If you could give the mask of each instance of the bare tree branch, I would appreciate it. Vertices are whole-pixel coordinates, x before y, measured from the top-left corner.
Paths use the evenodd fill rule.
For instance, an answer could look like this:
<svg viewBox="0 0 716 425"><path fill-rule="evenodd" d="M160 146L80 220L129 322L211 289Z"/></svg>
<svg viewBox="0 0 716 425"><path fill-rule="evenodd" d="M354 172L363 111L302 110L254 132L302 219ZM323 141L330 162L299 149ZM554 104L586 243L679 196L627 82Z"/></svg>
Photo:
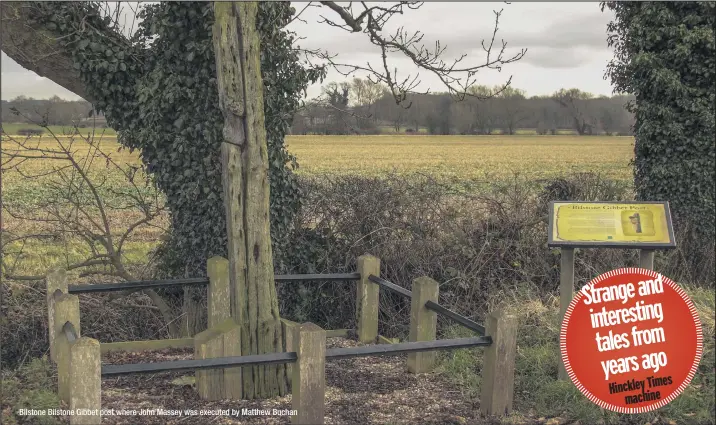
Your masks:
<svg viewBox="0 0 716 425"><path fill-rule="evenodd" d="M139 229L148 227L161 228L154 222L166 212L162 196L147 181L141 187L135 178L139 167L119 164L107 153L101 149L101 137L97 140L91 135L86 137L78 132L66 138L58 137L48 126L44 125L52 143L43 140L19 139L4 134L2 149L3 173L16 173L28 182L33 181L44 186L50 193L31 207L4 201L1 209L10 217L23 225L23 230L2 229L0 245L5 260L2 264L3 275L10 280L21 281L43 280L45 276L16 273L21 267L27 243L34 240L82 241L89 252L82 259L70 258L67 248L63 267L68 270L77 270L80 277L101 276L118 278L129 281L137 278L125 268L124 246ZM179 330L174 320L176 315L163 298L154 291L144 290L145 294L149 297L168 323L172 334L178 334ZM124 189L120 191L105 186L109 173L120 173L124 178ZM59 165L50 164L50 171L26 172L22 169L43 160L41 168L48 169L48 158ZM111 216L119 214L125 217L129 214L138 216L129 223L118 226ZM137 291L124 291L105 299L113 301ZM104 163L105 169L98 173L100 162ZM28 226L35 230L26 232Z"/></svg>
<svg viewBox="0 0 716 425"><path fill-rule="evenodd" d="M469 90L476 82L476 73L483 69L492 69L500 71L504 65L520 60L528 52L524 48L512 56L506 57L507 44L503 39L496 55L494 53L499 21L502 11L495 11L495 26L489 43L481 42L482 47L486 54L486 62L476 65L462 65L462 61L466 58L465 54L447 63L442 58L446 49L438 41L431 50L422 44L423 35L419 30L411 33L400 27L392 34L384 34L385 25L393 16L403 14L405 9L419 9L423 2L401 2L390 5L381 4L369 7L364 1L360 3L363 10L357 14L353 12L353 2L344 7L330 1L319 2L337 14L341 21L336 21L321 15L322 23L354 33L360 32L366 34L373 45L377 47L380 54L381 64L379 68L370 64L360 65L342 63L335 61L335 56L322 51L301 51L307 56L313 56L328 64L343 76L351 76L358 72L366 72L372 81L386 84L396 102L401 105L405 102L409 93L428 94L429 89L421 92L415 91L420 84L419 74L399 78L397 68L391 68L388 58L389 54L400 53L411 60L414 65L437 76L452 96L460 100L468 96L477 96ZM509 86L511 77L503 87ZM502 90L498 90L491 95L497 95Z"/></svg>

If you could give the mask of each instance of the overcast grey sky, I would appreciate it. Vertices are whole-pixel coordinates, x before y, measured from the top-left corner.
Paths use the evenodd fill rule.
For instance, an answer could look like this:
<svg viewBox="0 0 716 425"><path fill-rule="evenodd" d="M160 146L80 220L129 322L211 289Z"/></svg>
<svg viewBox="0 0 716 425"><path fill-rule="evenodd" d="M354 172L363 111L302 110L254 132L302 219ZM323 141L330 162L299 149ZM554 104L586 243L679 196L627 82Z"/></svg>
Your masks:
<svg viewBox="0 0 716 425"><path fill-rule="evenodd" d="M402 25L409 31L419 30L424 33L424 43L430 48L437 39L446 47L445 58L468 54L463 63L473 65L484 63L485 55L480 42L490 38L494 27L494 10L503 10L496 41L503 39L508 43L507 58L526 47L529 51L521 61L504 66L503 71L485 70L477 74L479 84L494 85L503 83L512 75L512 86L525 90L528 95L546 95L562 88L574 87L596 94L610 95L612 91L611 83L603 78L606 66L613 54L606 41L606 26L613 16L611 11L601 12L597 2L565 3L506 3L455 2L447 3L427 2L419 10L409 10L402 16L393 17L386 29L394 29ZM379 65L379 52L368 40L365 34L354 34L319 23L321 14L336 20L336 13L324 7L310 7L300 16L306 23L296 20L289 27L305 38L298 43L304 48L320 48L336 54L341 62L363 65L367 62ZM54 95L67 99L78 99L75 95L50 81L22 68L3 53L1 65L2 77L2 99L8 100L20 95L37 98L48 98ZM399 76L420 74L421 90L443 91L443 87L438 79L427 72L419 72L406 58L391 58L391 67L398 67ZM316 84L308 90L309 97L319 95L320 87ZM327 81L340 81L343 77L335 72L330 72ZM296 10L301 10L306 3L295 3Z"/></svg>

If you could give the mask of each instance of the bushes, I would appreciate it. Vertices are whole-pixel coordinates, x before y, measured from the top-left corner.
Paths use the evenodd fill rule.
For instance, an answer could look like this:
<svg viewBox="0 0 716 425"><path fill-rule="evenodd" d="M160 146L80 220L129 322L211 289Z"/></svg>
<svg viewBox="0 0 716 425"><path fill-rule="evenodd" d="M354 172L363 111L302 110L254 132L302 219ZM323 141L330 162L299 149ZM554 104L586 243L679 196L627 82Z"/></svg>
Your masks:
<svg viewBox="0 0 716 425"><path fill-rule="evenodd" d="M23 136L38 136L43 134L44 130L42 129L26 128L22 128L17 130L17 134Z"/></svg>
<svg viewBox="0 0 716 425"><path fill-rule="evenodd" d="M47 310L44 290L38 289L44 287L44 281L31 286L17 285L4 281L1 287L3 303L0 307L0 324L4 330L0 352L0 363L6 368L13 368L25 363L30 359L41 357L49 352L49 345L47 331ZM110 294L102 295L80 296L80 309L82 321L82 335L97 339L102 342L109 342L148 339L161 339L169 337L167 330L163 325L161 315L155 310L146 295L134 294L113 303L106 301ZM147 308L141 307L143 302Z"/></svg>
<svg viewBox="0 0 716 425"><path fill-rule="evenodd" d="M415 278L426 274L440 282L441 302L466 315L484 312L487 297L497 291L527 283L539 289L542 294L556 293L559 280L559 250L547 248L547 207L550 200L617 201L634 199L630 189L623 183L603 179L597 175L586 173L568 176L548 182L532 182L518 176L506 181L489 183L471 182L439 182L424 176L405 177L396 175L380 178L351 176L304 179L302 183L306 198L297 227L303 229L293 236L291 264L282 264L280 270L285 273L332 272L353 271L356 257L367 252L382 258L382 276L408 289ZM351 283L307 284L280 284L279 289L283 314L291 319L310 320L330 328L353 326L354 291ZM657 253L655 267L676 281L713 285L714 277L713 260L714 244L693 247L686 235L678 235L678 250ZM575 282L581 286L600 273L637 263L637 250L589 249L576 251ZM403 299L381 290L381 332L387 336L400 336L406 333L409 306Z"/></svg>
<svg viewBox="0 0 716 425"><path fill-rule="evenodd" d="M53 389L57 387L57 383L52 366L46 357L34 359L17 370L11 373L5 372L2 377L2 383L3 397L0 397L0 423L11 425L23 424L54 425L61 423L56 416L21 416L16 414L21 409L28 409L43 410L60 408L60 401Z"/></svg>
<svg viewBox="0 0 716 425"><path fill-rule="evenodd" d="M409 289L413 279L425 274L440 282L440 302L462 314L480 319L489 306L489 298L528 284L542 298L556 294L559 283L559 251L547 248L547 205L550 200L594 200L613 201L633 199L629 187L591 174L577 174L546 182L533 182L517 177L501 182L438 182L425 176L351 177L327 177L301 180L306 199L296 223L299 229L285 237L286 254L275 258L276 273L334 273L355 271L355 258L367 252L382 258L382 277ZM296 322L311 321L328 329L354 328L355 288L352 282L277 283L281 315ZM134 294L125 301L110 304L97 295L80 297L83 323L92 323L82 333L104 342L167 338L159 313L149 308L137 308L138 304L151 305L145 295ZM40 356L47 351L45 298L40 284L23 293L4 283L2 313L5 336L1 349L2 363L11 367L29 357ZM714 243L697 245L681 232L676 240L680 249L656 253L656 269L678 282L691 283L713 288L714 282ZM600 273L637 262L636 250L589 249L577 251L575 257L575 282L581 286ZM380 333L389 337L407 336L410 302L381 290ZM439 320L441 330L447 324Z"/></svg>

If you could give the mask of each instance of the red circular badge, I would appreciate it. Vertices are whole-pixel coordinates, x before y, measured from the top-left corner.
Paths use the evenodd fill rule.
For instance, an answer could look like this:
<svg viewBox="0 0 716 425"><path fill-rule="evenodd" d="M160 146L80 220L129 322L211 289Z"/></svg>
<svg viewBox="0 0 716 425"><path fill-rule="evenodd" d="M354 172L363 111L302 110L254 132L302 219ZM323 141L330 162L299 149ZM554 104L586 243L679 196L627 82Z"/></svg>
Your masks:
<svg viewBox="0 0 716 425"><path fill-rule="evenodd" d="M586 397L603 408L621 413L643 413L662 407L676 398L692 380L702 355L703 343L701 323L694 305L682 288L669 279L653 271L637 268L623 268L600 275L582 288L573 299L565 314L561 328L561 354L567 372L573 382Z"/></svg>

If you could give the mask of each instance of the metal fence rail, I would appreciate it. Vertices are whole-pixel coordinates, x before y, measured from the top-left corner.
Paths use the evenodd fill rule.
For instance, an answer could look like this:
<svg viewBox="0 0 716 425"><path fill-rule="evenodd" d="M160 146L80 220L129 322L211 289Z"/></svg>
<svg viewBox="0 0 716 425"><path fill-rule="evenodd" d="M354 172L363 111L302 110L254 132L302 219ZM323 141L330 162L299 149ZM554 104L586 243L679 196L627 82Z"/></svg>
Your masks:
<svg viewBox="0 0 716 425"><path fill-rule="evenodd" d="M68 293L73 294L107 292L140 289L149 289L189 285L208 285L210 280L206 277L190 278L179 279L157 280L132 281L113 283L82 285L68 285Z"/></svg>
<svg viewBox="0 0 716 425"><path fill-rule="evenodd" d="M68 291L71 294L108 292L116 291L160 288L189 285L209 285L209 277L200 277L198 278L191 278L160 280L130 281L126 282L85 285L68 285ZM317 281L339 281L360 280L360 273L335 273L333 274L303 274L275 275L275 282Z"/></svg>
<svg viewBox="0 0 716 425"><path fill-rule="evenodd" d="M392 355L404 353L411 353L429 351L455 349L482 346L490 346L493 340L489 337L473 337L471 338L464 338L440 340L412 342L392 344L384 344L344 348L336 348L326 350L326 359L332 359L384 355Z"/></svg>
<svg viewBox="0 0 716 425"><path fill-rule="evenodd" d="M213 369L227 367L248 366L262 364L294 363L297 359L296 352L266 354L193 360L184 360L149 363L142 363L119 365L106 365L102 367L101 376L113 376L142 373L173 372L179 371ZM407 353L464 348L482 346L489 346L493 343L491 337L474 337L453 339L364 346L356 347L326 349L325 359L335 359L383 355L393 355Z"/></svg>
<svg viewBox="0 0 716 425"><path fill-rule="evenodd" d="M170 361L151 363L141 363L118 365L103 365L101 373L102 376L112 376L141 373L174 372L179 371L211 369L227 367L248 366L262 364L273 364L290 363L295 362L297 358L295 352L289 352L287 353L276 353L230 357L212 358L207 359Z"/></svg>
<svg viewBox="0 0 716 425"><path fill-rule="evenodd" d="M485 328L481 325L436 303L432 301L427 301L425 307L456 322L465 327L482 335L485 335ZM370 274L368 280L407 298L412 298L412 292L404 288L379 277Z"/></svg>
<svg viewBox="0 0 716 425"><path fill-rule="evenodd" d="M368 276L368 280L379 285L383 287L399 294L407 298L412 298L412 292L406 289L388 281L379 277L372 275Z"/></svg>
<svg viewBox="0 0 716 425"><path fill-rule="evenodd" d="M471 320L448 309L432 301L428 301L425 303L425 307L454 321L469 329L474 331L482 335L485 335L485 327Z"/></svg>

